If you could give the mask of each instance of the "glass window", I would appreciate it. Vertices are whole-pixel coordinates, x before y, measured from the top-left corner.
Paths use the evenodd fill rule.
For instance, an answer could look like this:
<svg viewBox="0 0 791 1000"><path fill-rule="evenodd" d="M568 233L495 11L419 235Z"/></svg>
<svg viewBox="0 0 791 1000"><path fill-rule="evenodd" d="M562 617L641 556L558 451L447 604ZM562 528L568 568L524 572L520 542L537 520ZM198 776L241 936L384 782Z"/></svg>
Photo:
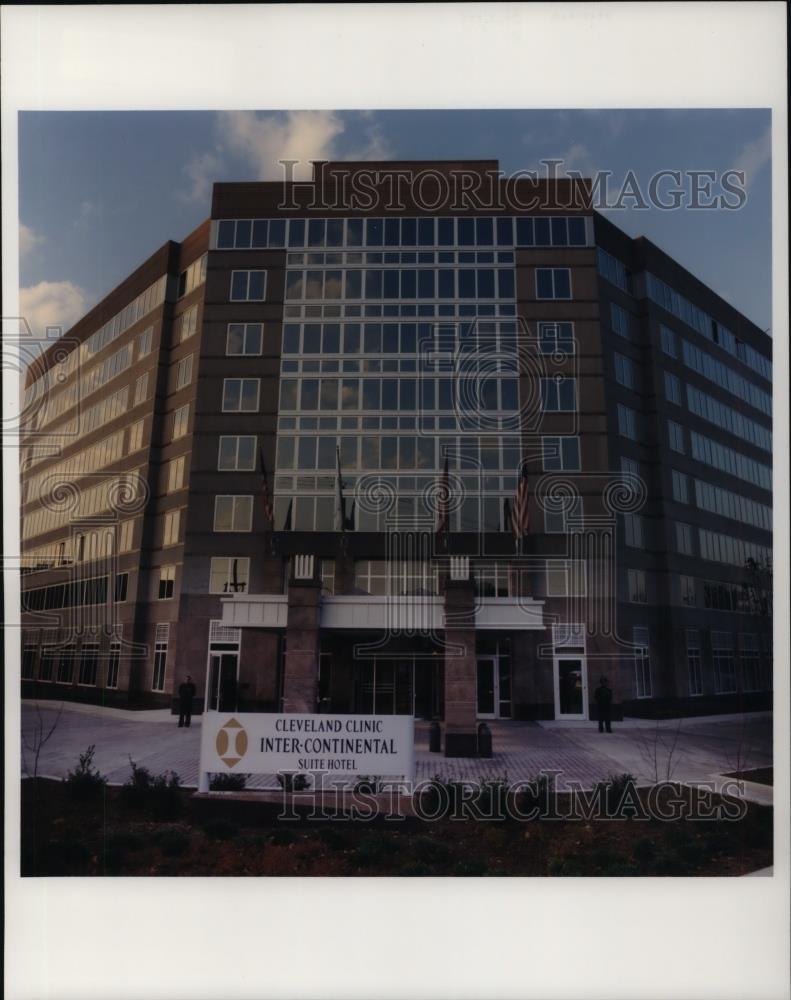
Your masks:
<svg viewBox="0 0 791 1000"><path fill-rule="evenodd" d="M252 528L252 516L253 496L216 496L215 501L214 524L214 532L249 532Z"/></svg>
<svg viewBox="0 0 791 1000"><path fill-rule="evenodd" d="M635 603L647 603L646 575L645 571L637 569L628 569L628 601Z"/></svg>
<svg viewBox="0 0 791 1000"><path fill-rule="evenodd" d="M211 559L210 569L209 592L215 594L222 594L244 592L248 589L250 558L228 557L215 557Z"/></svg>
<svg viewBox="0 0 791 1000"><path fill-rule="evenodd" d="M676 336L674 331L663 325L660 325L660 335L662 351L670 357L677 358Z"/></svg>
<svg viewBox="0 0 791 1000"><path fill-rule="evenodd" d="M241 323L228 324L226 348L226 354L230 356L245 355L261 355L262 351L263 329L263 324L257 323L242 324Z"/></svg>
<svg viewBox="0 0 791 1000"><path fill-rule="evenodd" d="M158 599L161 600L173 598L176 567L172 565L167 565L160 568L158 591Z"/></svg>
<svg viewBox="0 0 791 1000"><path fill-rule="evenodd" d="M256 436L221 436L219 440L218 461L218 471L253 471L256 467Z"/></svg>
<svg viewBox="0 0 791 1000"><path fill-rule="evenodd" d="M646 698L652 696L652 687L650 663L649 638L649 630L645 627L633 627L633 642L635 647L634 660L636 683L636 694L638 698Z"/></svg>
<svg viewBox="0 0 791 1000"><path fill-rule="evenodd" d="M637 433L636 414L634 410L619 403L617 406L618 429L620 434L633 440L637 440Z"/></svg>
<svg viewBox="0 0 791 1000"><path fill-rule="evenodd" d="M678 377L673 374L668 372L664 372L664 382L666 399L673 404L682 405L681 390L681 383Z"/></svg>
<svg viewBox="0 0 791 1000"><path fill-rule="evenodd" d="M668 425L669 443L671 450L681 454L685 454L684 433L683 427L679 424L673 421L668 421Z"/></svg>
<svg viewBox="0 0 791 1000"><path fill-rule="evenodd" d="M687 476L681 473L676 470L672 470L672 489L673 499L680 503L689 504L688 484L688 480Z"/></svg>
<svg viewBox="0 0 791 1000"><path fill-rule="evenodd" d="M621 385L629 389L635 389L635 372L634 363L628 358L614 351L614 365L616 381Z"/></svg>
<svg viewBox="0 0 791 1000"><path fill-rule="evenodd" d="M224 412L254 412L258 410L260 379L224 379L223 388L223 404L222 408Z"/></svg>

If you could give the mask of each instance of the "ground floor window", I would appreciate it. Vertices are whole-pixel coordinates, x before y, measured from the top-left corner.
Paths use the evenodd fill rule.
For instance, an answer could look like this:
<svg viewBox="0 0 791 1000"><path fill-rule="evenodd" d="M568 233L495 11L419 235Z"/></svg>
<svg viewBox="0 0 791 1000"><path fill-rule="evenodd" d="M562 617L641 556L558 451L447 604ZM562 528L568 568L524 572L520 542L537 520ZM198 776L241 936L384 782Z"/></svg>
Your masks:
<svg viewBox="0 0 791 1000"><path fill-rule="evenodd" d="M34 676L34 670L36 651L36 645L25 645L23 651L21 670L22 679L31 680ZM40 672L40 679L47 679L43 677Z"/></svg>
<svg viewBox="0 0 791 1000"><path fill-rule="evenodd" d="M58 662L57 683L69 684L72 682L73 668L76 652L74 645L64 648L61 652Z"/></svg>
<svg viewBox="0 0 791 1000"><path fill-rule="evenodd" d="M649 631L647 627L633 627L634 658L636 697L641 698L647 698L652 696L652 687L650 663L649 638Z"/></svg>
<svg viewBox="0 0 791 1000"><path fill-rule="evenodd" d="M161 623L156 626L155 637L154 663L153 668L152 690L157 691L164 691L168 644L169 638L169 623Z"/></svg>
<svg viewBox="0 0 791 1000"><path fill-rule="evenodd" d="M699 630L686 630L687 668L688 666L689 687L690 695L696 696L703 694L702 663Z"/></svg>
<svg viewBox="0 0 791 1000"><path fill-rule="evenodd" d="M108 662L106 688L117 688L118 684L121 642L113 642L110 646L110 652Z"/></svg>
<svg viewBox="0 0 791 1000"><path fill-rule="evenodd" d="M80 664L78 684L87 686L94 686L96 683L99 647L98 643L83 644Z"/></svg>
<svg viewBox="0 0 791 1000"><path fill-rule="evenodd" d="M737 690L733 642L733 634L725 632L712 632L712 655L717 693L733 693Z"/></svg>

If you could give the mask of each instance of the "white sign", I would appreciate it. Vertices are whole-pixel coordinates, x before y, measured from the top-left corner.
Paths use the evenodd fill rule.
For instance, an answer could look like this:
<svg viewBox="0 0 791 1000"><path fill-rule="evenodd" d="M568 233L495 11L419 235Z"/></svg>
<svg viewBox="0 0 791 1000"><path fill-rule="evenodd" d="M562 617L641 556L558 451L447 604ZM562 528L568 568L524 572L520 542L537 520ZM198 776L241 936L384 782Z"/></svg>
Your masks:
<svg viewBox="0 0 791 1000"><path fill-rule="evenodd" d="M323 772L331 774L414 777L414 720L412 716L398 715L373 716L365 715L284 714L207 712L202 716L201 729L200 791L208 790L207 772L231 773L274 774L281 772Z"/></svg>

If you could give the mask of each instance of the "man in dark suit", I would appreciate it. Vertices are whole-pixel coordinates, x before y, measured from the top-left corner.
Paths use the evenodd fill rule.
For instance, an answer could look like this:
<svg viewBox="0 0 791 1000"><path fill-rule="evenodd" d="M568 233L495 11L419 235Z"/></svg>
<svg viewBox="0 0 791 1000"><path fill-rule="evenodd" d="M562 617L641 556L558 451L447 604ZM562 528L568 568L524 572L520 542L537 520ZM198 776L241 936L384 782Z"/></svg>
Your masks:
<svg viewBox="0 0 791 1000"><path fill-rule="evenodd" d="M196 692L196 688L192 680L190 675L187 675L185 681L180 685L178 690L179 702L179 709L180 713L178 727L189 727L191 723L192 705Z"/></svg>
<svg viewBox="0 0 791 1000"><path fill-rule="evenodd" d="M605 725L607 733L611 733L612 699L612 691L608 685L607 678L602 676L599 685L595 691L595 698L597 706L598 724L600 733L605 731Z"/></svg>

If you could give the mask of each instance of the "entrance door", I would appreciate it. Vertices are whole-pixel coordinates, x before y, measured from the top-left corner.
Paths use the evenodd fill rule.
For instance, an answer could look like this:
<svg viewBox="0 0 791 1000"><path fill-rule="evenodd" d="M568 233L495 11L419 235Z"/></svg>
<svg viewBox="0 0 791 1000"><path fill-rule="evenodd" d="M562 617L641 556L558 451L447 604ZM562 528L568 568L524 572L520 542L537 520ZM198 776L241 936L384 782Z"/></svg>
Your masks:
<svg viewBox="0 0 791 1000"><path fill-rule="evenodd" d="M499 717L499 682L496 657L478 657L477 662L477 717L482 718L488 718L493 719Z"/></svg>
<svg viewBox="0 0 791 1000"><path fill-rule="evenodd" d="M587 719L587 683L584 659L579 657L560 657L555 659L555 713L557 718L576 719Z"/></svg>
<svg viewBox="0 0 791 1000"><path fill-rule="evenodd" d="M238 655L234 653L210 653L209 689L209 709L219 711L237 711L237 687Z"/></svg>

